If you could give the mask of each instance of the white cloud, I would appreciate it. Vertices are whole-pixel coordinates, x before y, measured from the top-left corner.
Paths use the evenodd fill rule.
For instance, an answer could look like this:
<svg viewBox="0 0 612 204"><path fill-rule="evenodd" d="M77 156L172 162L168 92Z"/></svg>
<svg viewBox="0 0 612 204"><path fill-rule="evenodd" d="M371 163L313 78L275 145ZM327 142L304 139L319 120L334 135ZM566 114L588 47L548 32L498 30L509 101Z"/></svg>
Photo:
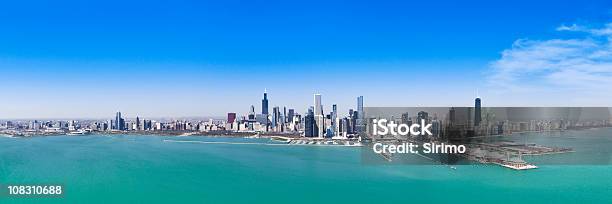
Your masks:
<svg viewBox="0 0 612 204"><path fill-rule="evenodd" d="M560 31L570 31L583 32L598 36L606 36L610 37L611 34L612 36L612 23L607 23L609 24L605 24L602 28L591 28L574 24L570 25L571 26L563 25L560 26L555 30Z"/></svg>
<svg viewBox="0 0 612 204"><path fill-rule="evenodd" d="M584 29L579 27L575 24L573 24L570 26L562 25L557 28L556 30L559 31L576 31Z"/></svg>
<svg viewBox="0 0 612 204"><path fill-rule="evenodd" d="M612 23L609 23L605 25L605 27L597 29L588 29L587 31L592 34L594 35L605 36L609 38L612 37Z"/></svg>
<svg viewBox="0 0 612 204"><path fill-rule="evenodd" d="M490 64L491 72L489 76L489 83L499 90L509 90L513 92L537 92L541 93L556 92L563 92L569 95L577 95L573 93L595 93L612 95L612 22L598 28L591 28L574 24L569 26L563 25L557 28L557 31L585 33L582 38L538 40L520 39L514 42L512 47L503 51L501 58Z"/></svg>

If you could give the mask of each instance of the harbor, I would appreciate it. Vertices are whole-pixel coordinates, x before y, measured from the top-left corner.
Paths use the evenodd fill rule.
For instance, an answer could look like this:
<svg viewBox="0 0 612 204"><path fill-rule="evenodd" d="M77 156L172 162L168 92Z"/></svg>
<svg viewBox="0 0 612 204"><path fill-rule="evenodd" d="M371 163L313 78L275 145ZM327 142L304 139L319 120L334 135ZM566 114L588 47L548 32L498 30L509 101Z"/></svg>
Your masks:
<svg viewBox="0 0 612 204"><path fill-rule="evenodd" d="M540 168L536 165L528 162L524 160L523 156L542 156L546 155L570 153L575 152L572 148L558 147L549 147L532 143L522 144L515 142L504 141L506 142L501 142L487 143L483 142L467 144L469 150L464 153L442 154L426 154L421 151L415 154L439 164L452 165L458 161L449 162L448 157L454 157L459 158L468 162L467 164L474 162L485 164L491 164L515 170L526 170ZM429 144L427 143L420 143L416 140L401 140L385 139L383 140L374 140L374 142L382 142L386 144L401 144L407 141L417 144L422 147L423 144ZM383 153L377 153L381 158L388 162L392 162L394 157L398 153L381 152ZM440 142L432 142L436 143Z"/></svg>

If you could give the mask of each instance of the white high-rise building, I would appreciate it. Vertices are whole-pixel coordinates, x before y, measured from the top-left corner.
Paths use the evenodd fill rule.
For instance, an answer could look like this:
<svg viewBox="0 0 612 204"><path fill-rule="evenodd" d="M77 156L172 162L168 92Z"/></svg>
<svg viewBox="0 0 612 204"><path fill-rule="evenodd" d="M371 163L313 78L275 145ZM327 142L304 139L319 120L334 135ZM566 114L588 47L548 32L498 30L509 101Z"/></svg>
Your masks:
<svg viewBox="0 0 612 204"><path fill-rule="evenodd" d="M323 109L321 101L321 95L319 94L314 94L314 117L316 126L318 131L316 133L318 137L323 137L324 135L324 130L326 129L324 121Z"/></svg>
<svg viewBox="0 0 612 204"><path fill-rule="evenodd" d="M315 116L319 115L323 115L323 111L321 101L321 95L319 94L314 94L314 114Z"/></svg>

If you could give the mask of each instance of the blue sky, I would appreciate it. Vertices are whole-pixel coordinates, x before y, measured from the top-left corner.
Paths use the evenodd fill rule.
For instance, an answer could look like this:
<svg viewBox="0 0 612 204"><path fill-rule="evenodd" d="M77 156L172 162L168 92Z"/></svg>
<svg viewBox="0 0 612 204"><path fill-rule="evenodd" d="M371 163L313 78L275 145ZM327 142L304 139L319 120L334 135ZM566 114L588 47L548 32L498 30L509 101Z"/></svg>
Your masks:
<svg viewBox="0 0 612 204"><path fill-rule="evenodd" d="M262 90L268 89L271 105L287 106L303 113L312 102L312 93L321 93L327 111L332 103L337 103L342 114L355 107L357 95L365 95L365 106L470 106L477 88L486 106L529 105L611 105L610 97L600 98L601 91L570 97L577 100L560 100L577 91L565 89L571 85L545 82L551 79L575 82L561 77L584 66L578 65L566 68L565 63L525 70L509 66L522 63L531 64L521 53L532 48L560 49L567 46L545 47L555 40L577 40L581 42L578 54L593 53L586 41L595 40L595 51L609 51L607 36L594 31L604 30L612 18L612 3L608 1L522 1L504 2L482 1L430 1L424 2L387 1L82 1L28 1L2 2L0 9L0 84L3 89L0 105L0 118L112 117L114 111L121 110L129 117L137 115L148 117L173 116L219 116L231 112L245 113L252 103L259 112ZM580 78L590 82L594 78L605 81L610 73L609 54L587 63L603 63L593 74ZM531 86L517 88L516 84L527 84ZM560 65L561 69L547 67Z"/></svg>

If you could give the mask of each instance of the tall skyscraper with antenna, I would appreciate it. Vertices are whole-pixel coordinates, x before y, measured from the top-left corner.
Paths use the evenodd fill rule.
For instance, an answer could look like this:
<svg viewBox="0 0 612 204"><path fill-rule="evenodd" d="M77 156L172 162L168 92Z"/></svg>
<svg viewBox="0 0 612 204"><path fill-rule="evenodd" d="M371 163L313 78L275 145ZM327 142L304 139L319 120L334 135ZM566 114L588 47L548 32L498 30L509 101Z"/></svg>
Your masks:
<svg viewBox="0 0 612 204"><path fill-rule="evenodd" d="M474 126L479 126L480 124L482 115L481 114L481 100L479 96L477 96L475 100L474 122Z"/></svg>
<svg viewBox="0 0 612 204"><path fill-rule="evenodd" d="M262 101L262 114L264 115L268 115L268 103L267 94L267 90L264 90L264 93Z"/></svg>

